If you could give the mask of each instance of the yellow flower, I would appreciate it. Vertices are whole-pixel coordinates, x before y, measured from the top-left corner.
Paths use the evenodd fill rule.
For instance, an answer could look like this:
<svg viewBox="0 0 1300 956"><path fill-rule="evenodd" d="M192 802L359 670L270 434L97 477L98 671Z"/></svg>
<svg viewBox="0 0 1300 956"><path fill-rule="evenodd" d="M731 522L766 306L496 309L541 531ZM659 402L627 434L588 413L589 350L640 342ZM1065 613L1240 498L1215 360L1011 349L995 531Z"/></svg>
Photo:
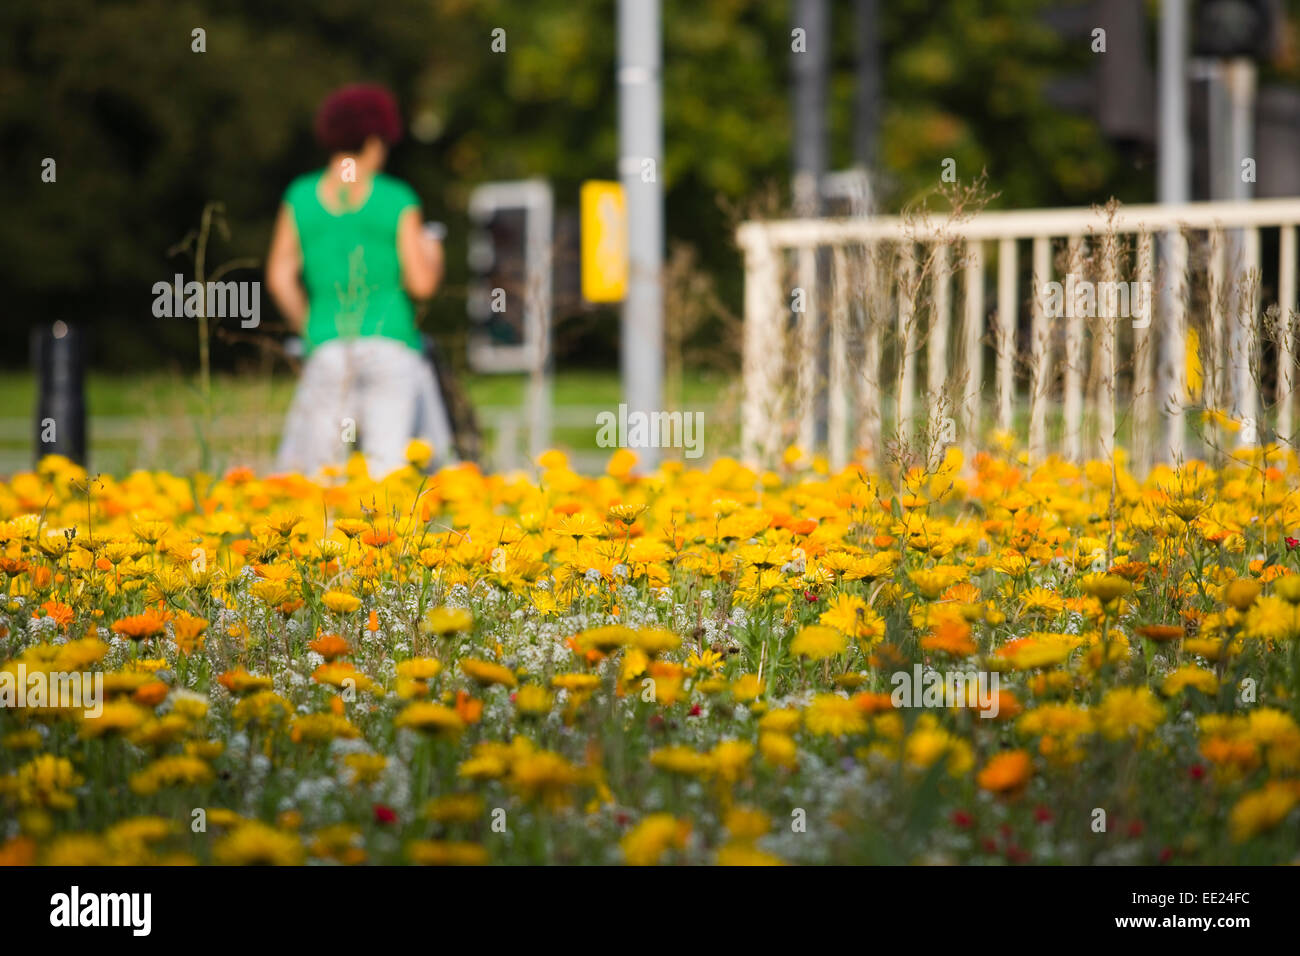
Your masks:
<svg viewBox="0 0 1300 956"><path fill-rule="evenodd" d="M1148 687L1116 687L1106 693L1096 709L1096 724L1102 734L1109 739L1116 740L1133 737L1140 738L1154 730L1166 718L1165 709Z"/></svg>
<svg viewBox="0 0 1300 956"><path fill-rule="evenodd" d="M1260 593L1262 587L1258 581L1251 579L1238 579L1231 582L1226 589L1224 596L1225 601L1238 611L1244 612L1254 604Z"/></svg>
<svg viewBox="0 0 1300 956"><path fill-rule="evenodd" d="M481 819L485 811L485 803L483 797L474 793L451 793L432 799L424 806L423 815L428 819L441 823L456 823L469 824Z"/></svg>
<svg viewBox="0 0 1300 956"><path fill-rule="evenodd" d="M434 447L427 442L419 439L415 439L409 442L405 450L405 460L414 467L422 470L427 467L434 454Z"/></svg>
<svg viewBox="0 0 1300 956"><path fill-rule="evenodd" d="M447 866L476 866L488 864L489 859L486 849L478 843L435 841L424 840L413 842L407 849L408 858L417 865Z"/></svg>
<svg viewBox="0 0 1300 956"><path fill-rule="evenodd" d="M792 654L814 660L819 660L835 656L844 652L847 648L846 639L842 633L834 628L820 625L813 625L802 629L791 642L790 649Z"/></svg>
<svg viewBox="0 0 1300 956"><path fill-rule="evenodd" d="M301 864L305 853L298 835L283 832L259 822L246 822L236 827L233 831L219 839L213 847L213 858L218 864L232 866L262 865L281 866L291 866Z"/></svg>
<svg viewBox="0 0 1300 956"><path fill-rule="evenodd" d="M467 632L472 628L473 618L470 612L464 609L444 607L438 607L427 612L421 624L421 631L426 634L443 636L454 633Z"/></svg>
<svg viewBox="0 0 1300 956"><path fill-rule="evenodd" d="M350 784L371 784L377 782L388 764L388 758L380 754L350 753L345 755L343 759L344 765L350 773Z"/></svg>
<svg viewBox="0 0 1300 956"><path fill-rule="evenodd" d="M733 840L755 840L767 834L771 828L771 818L767 813L759 809L751 807L735 807L726 814L724 825Z"/></svg>
<svg viewBox="0 0 1300 956"><path fill-rule="evenodd" d="M1161 685L1161 692L1168 697L1174 697L1189 686L1209 696L1216 695L1220 683L1214 672L1192 665L1184 665L1168 675Z"/></svg>
<svg viewBox="0 0 1300 956"><path fill-rule="evenodd" d="M328 742L337 738L354 739L360 737L360 730L344 717L331 713L304 714L295 718L290 729L290 737L293 742L321 743Z"/></svg>
<svg viewBox="0 0 1300 956"><path fill-rule="evenodd" d="M472 658L462 658L459 663L463 673L481 685L486 686L498 684L510 687L516 686L517 682L514 673L504 666L490 662Z"/></svg>
<svg viewBox="0 0 1300 956"><path fill-rule="evenodd" d="M942 565L931 569L913 571L910 576L912 582L921 596L928 600L933 600L937 598L952 585L965 579L969 573L967 569L948 565Z"/></svg>
<svg viewBox="0 0 1300 956"><path fill-rule="evenodd" d="M195 786L208 783L213 778L213 772L207 762L195 757L179 755L161 758L139 772L132 775L129 782L131 790L135 793L144 796L151 795L166 787L176 786L180 787Z"/></svg>
<svg viewBox="0 0 1300 956"><path fill-rule="evenodd" d="M689 836L691 828L690 823L666 813L649 815L634 827L619 843L628 864L636 866L654 865L660 862L665 853L672 849L683 849Z"/></svg>
<svg viewBox="0 0 1300 956"><path fill-rule="evenodd" d="M706 776L714 770L714 761L709 755L700 753L688 747L677 745L653 751L650 755L650 764L658 769L685 776Z"/></svg>
<svg viewBox="0 0 1300 956"><path fill-rule="evenodd" d="M668 630L656 628L638 630L631 640L634 646L651 657L676 650L680 647L681 639L678 635Z"/></svg>
<svg viewBox="0 0 1300 956"><path fill-rule="evenodd" d="M429 702L418 702L408 705L394 720L394 727L409 727L429 734L449 736L457 735L464 729L464 722L456 711L440 704Z"/></svg>
<svg viewBox="0 0 1300 956"><path fill-rule="evenodd" d="M515 696L515 706L521 715L532 717L543 715L551 709L554 699L553 695L544 687L534 684L526 684L519 689Z"/></svg>
<svg viewBox="0 0 1300 956"><path fill-rule="evenodd" d="M1279 640L1300 635L1300 609L1295 605L1276 595L1253 598L1253 603L1248 604L1245 615L1245 631L1248 636L1259 639ZM1229 586L1229 590L1241 583L1256 583L1237 581Z"/></svg>
<svg viewBox="0 0 1300 956"><path fill-rule="evenodd" d="M361 600L354 595L344 592L331 590L322 595L322 602L329 611L338 614L348 614L356 611L361 605Z"/></svg>
<svg viewBox="0 0 1300 956"><path fill-rule="evenodd" d="M1229 813L1229 825L1233 841L1240 843L1274 828L1284 820L1300 800L1300 785L1295 781L1269 781L1262 789L1248 793L1239 799Z"/></svg>
<svg viewBox="0 0 1300 956"><path fill-rule="evenodd" d="M774 855L758 849L748 842L728 842L718 849L717 864L724 867L739 866L751 867L756 866L784 866L784 861Z"/></svg>
<svg viewBox="0 0 1300 956"><path fill-rule="evenodd" d="M837 737L865 732L866 728L866 718L860 709L849 699L835 694L819 694L814 697L804 716L804 721L808 729L814 734Z"/></svg>
<svg viewBox="0 0 1300 956"><path fill-rule="evenodd" d="M1085 575L1079 582L1079 588L1083 593L1100 601L1105 605L1112 603L1131 594L1133 590L1132 583L1116 574L1102 573Z"/></svg>
<svg viewBox="0 0 1300 956"><path fill-rule="evenodd" d="M396 673L399 678L410 680L426 681L431 679L442 671L442 663L435 658L427 657L410 658L397 664Z"/></svg>
<svg viewBox="0 0 1300 956"><path fill-rule="evenodd" d="M759 737L759 750L765 760L772 765L786 769L794 769L798 763L797 746L793 738L787 734L776 732L762 732Z"/></svg>

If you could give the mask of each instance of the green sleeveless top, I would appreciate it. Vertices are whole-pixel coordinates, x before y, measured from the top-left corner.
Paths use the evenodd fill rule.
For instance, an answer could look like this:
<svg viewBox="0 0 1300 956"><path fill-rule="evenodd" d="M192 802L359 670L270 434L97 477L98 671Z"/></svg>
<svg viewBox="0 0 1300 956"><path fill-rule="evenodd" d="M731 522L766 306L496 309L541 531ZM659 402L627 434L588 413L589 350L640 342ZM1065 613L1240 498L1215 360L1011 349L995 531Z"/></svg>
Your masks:
<svg viewBox="0 0 1300 956"><path fill-rule="evenodd" d="M377 336L398 340L415 349L421 349L421 338L415 325L413 306L403 287L397 241L399 216L408 208L419 207L419 199L406 183L381 173L373 176L371 194L358 206L335 214L323 205L316 190L326 171L321 170L298 177L287 189L283 199L292 211L302 249L304 282L309 303L303 338L305 354L331 339Z"/></svg>

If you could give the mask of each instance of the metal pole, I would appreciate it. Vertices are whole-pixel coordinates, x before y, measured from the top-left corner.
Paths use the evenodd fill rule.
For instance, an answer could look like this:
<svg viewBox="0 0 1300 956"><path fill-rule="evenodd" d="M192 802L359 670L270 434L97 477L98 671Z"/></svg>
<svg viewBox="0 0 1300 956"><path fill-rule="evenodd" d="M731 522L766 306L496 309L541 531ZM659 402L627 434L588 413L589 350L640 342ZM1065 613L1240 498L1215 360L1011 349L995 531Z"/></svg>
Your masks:
<svg viewBox="0 0 1300 956"><path fill-rule="evenodd" d="M35 426L35 458L37 462L46 455L56 454L64 456L78 464L86 464L86 416L84 392L84 355L81 332L77 327L57 320L52 325L40 327L32 331L32 356L38 380L38 399Z"/></svg>
<svg viewBox="0 0 1300 956"><path fill-rule="evenodd" d="M876 160L881 89L879 57L878 16L878 0L856 0L857 64L856 103L857 111L854 140L854 156L857 163L868 171L874 170Z"/></svg>
<svg viewBox="0 0 1300 956"><path fill-rule="evenodd" d="M1258 269L1258 230L1233 230L1230 262L1232 266L1230 301L1232 305L1229 361L1232 371L1232 415L1244 425L1237 434L1243 447L1258 444L1258 409L1257 384L1254 377L1258 367L1257 314L1259 276L1251 272ZM1254 156L1254 123L1256 80L1256 65L1251 59L1240 57L1225 62L1222 74L1228 109L1227 131L1228 153L1224 158L1227 199L1248 200L1253 197L1254 186L1243 173L1242 162Z"/></svg>
<svg viewBox="0 0 1300 956"><path fill-rule="evenodd" d="M826 115L829 33L828 0L794 0L791 9L792 152L794 212L800 218L814 218L822 212L821 189L827 166L827 134ZM796 315L797 385L798 443L810 453L827 431L820 383L824 380L823 354L822 303L818 250L812 247L799 250L796 256L797 286L803 290L804 310Z"/></svg>
<svg viewBox="0 0 1300 956"><path fill-rule="evenodd" d="M629 410L650 414L661 408L663 371L663 314L661 281L663 250L662 129L661 106L661 27L660 0L619 0L618 11L620 176L626 195L629 277L622 317L622 370L625 400ZM648 468L658 463L658 448L637 448L641 462Z"/></svg>
<svg viewBox="0 0 1300 956"><path fill-rule="evenodd" d="M1187 0L1162 0L1158 43L1159 127L1157 197L1160 204L1182 204L1190 199L1190 166L1187 118ZM1158 394L1180 405L1186 401L1181 371L1185 366L1185 342L1180 328L1173 329L1174 317L1179 316L1183 261L1177 253L1182 246L1176 233L1161 235L1158 245L1162 279L1159 290L1161 322L1166 326L1160 338L1162 353L1160 367L1163 373ZM1168 462L1182 454L1182 434L1168 436L1161 456ZM1170 429L1184 427L1181 412L1170 409L1168 423Z"/></svg>

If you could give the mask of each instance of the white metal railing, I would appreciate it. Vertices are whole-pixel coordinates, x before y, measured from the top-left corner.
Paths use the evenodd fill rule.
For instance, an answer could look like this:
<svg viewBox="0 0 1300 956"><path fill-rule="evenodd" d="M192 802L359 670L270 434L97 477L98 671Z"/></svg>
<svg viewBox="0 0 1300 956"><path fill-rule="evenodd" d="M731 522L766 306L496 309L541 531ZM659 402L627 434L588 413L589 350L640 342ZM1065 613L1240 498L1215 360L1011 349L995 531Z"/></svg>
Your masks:
<svg viewBox="0 0 1300 956"><path fill-rule="evenodd" d="M789 439L815 448L818 395L825 388L826 449L834 467L850 459L850 422L855 423L856 447L870 461L878 461L886 444L882 411L893 411L892 440L923 444L931 458L956 437L971 452L984 439L984 347L993 347L996 428L1013 432L1017 406L1029 405L1024 441L1034 462L1048 454L1047 420L1059 394L1062 454L1077 461L1085 455L1085 421L1094 433L1089 452L1108 457L1114 449L1119 415L1131 419L1131 454L1135 469L1185 457L1186 408L1201 404L1228 412L1239 424L1237 444L1292 439L1295 373L1296 227L1300 222L1300 199L978 213L963 219L878 218L746 222L736 233L745 261L743 453L750 462L771 462ZM1261 336L1261 233L1264 229L1278 231L1277 321L1270 340ZM1196 331L1204 374L1202 393L1189 397L1186 355L1190 331ZM1146 311L1131 312L1131 324L1113 312L1126 272L1133 292L1145 291ZM997 244L996 309L985 312L986 246ZM1276 362L1271 405L1261 409L1261 385L1269 376L1264 359L1270 341ZM1031 243L1030 287L1025 289L1018 263L1020 240ZM953 329L953 278L963 273L960 329ZM1085 286L1106 296L1101 315L1089 318ZM1018 344L1021 307L1028 301L1028 341ZM918 359L925 362L925 396L917 395ZM925 419L914 414L914 401L925 398Z"/></svg>

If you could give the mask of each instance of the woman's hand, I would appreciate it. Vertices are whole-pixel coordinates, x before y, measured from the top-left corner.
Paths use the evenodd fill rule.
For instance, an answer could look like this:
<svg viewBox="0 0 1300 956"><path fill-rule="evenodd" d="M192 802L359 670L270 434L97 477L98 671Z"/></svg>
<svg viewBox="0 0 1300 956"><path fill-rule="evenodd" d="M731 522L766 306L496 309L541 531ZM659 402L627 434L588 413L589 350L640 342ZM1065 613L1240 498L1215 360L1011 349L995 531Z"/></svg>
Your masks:
<svg viewBox="0 0 1300 956"><path fill-rule="evenodd" d="M300 279L302 267L302 252L292 213L288 205L282 205L275 224L266 269L266 283L270 295L292 331L302 334L308 310L308 300Z"/></svg>
<svg viewBox="0 0 1300 956"><path fill-rule="evenodd" d="M441 242L426 233L422 227L420 210L416 208L406 209L399 220L398 237L398 250L404 288L413 299L421 300L432 297L443 277L444 259Z"/></svg>

